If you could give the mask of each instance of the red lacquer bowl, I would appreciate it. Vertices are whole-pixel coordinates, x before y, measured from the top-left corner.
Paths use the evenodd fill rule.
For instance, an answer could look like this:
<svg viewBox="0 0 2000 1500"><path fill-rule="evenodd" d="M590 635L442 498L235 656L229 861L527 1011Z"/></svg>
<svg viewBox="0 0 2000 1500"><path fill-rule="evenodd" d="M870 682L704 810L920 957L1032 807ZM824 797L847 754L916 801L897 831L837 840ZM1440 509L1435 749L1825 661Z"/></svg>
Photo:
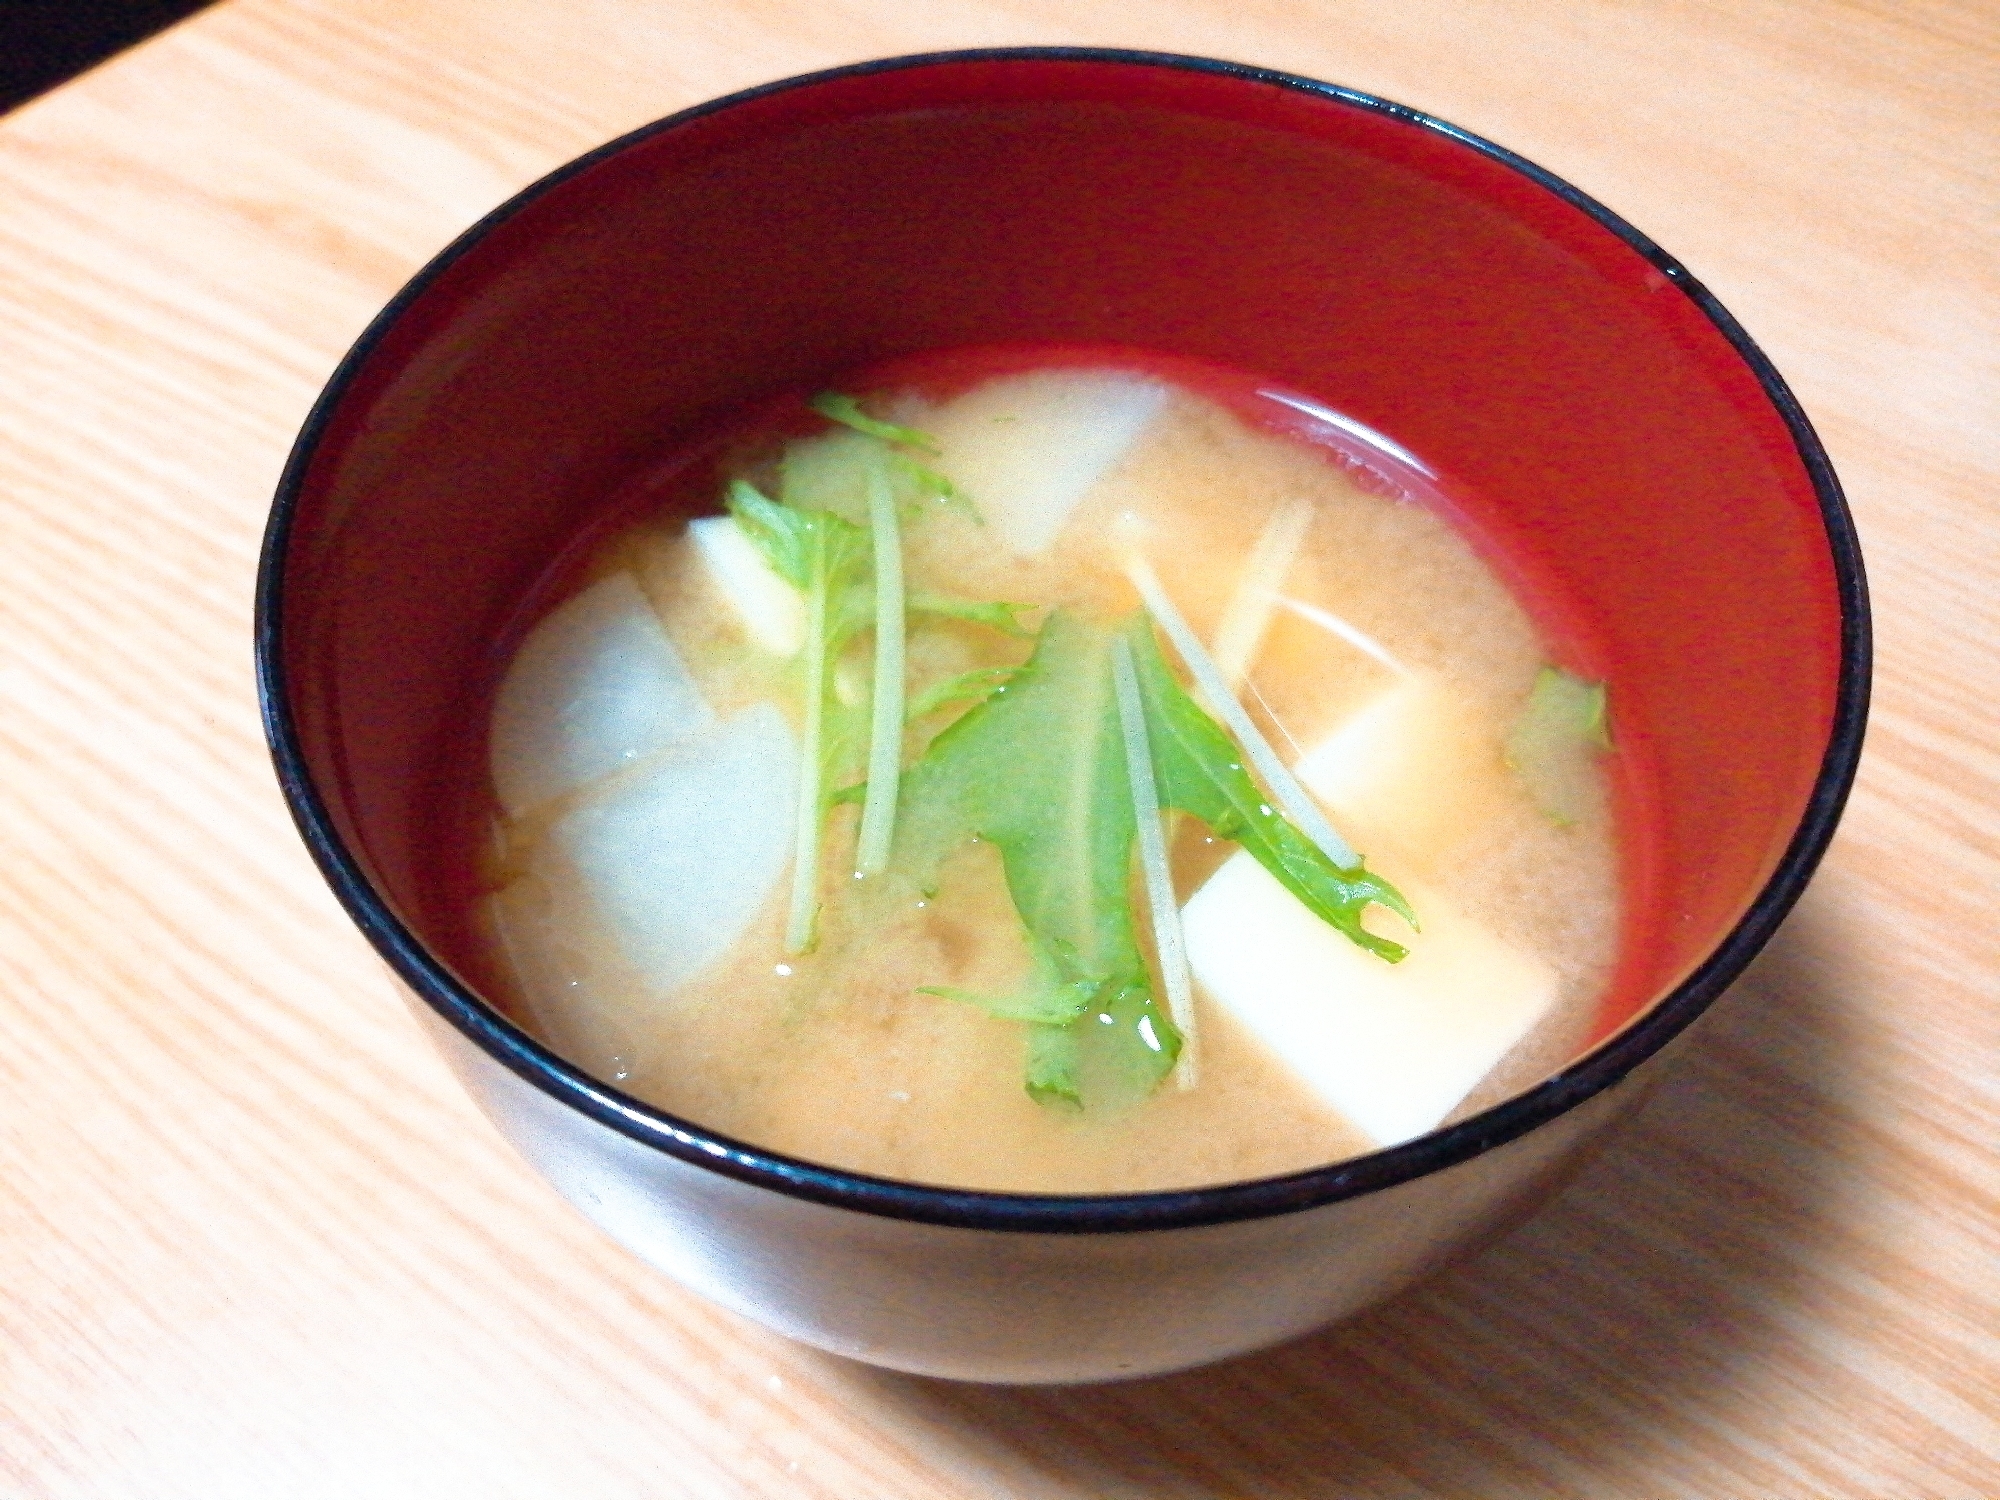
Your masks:
<svg viewBox="0 0 2000 1500"><path fill-rule="evenodd" d="M354 918L408 984L446 1055L510 1138L584 1211L655 1263L729 1305L825 1348L909 1370L997 1380L1078 1380L1170 1369L1270 1343L1378 1300L1545 1197L1582 1146L1643 1096L1651 1062L1739 973L1791 907L1831 836L1859 756L1869 677L1865 588L1852 525L1826 457L1777 372L1686 270L1612 213L1525 161L1435 119L1353 91L1225 63L1111 52L1023 50L893 60L772 85L663 120L566 166L471 228L390 304L341 365L300 436L273 510L260 581L257 666L278 773L307 843ZM1551 599L1609 676L1629 776L1631 922L1602 1041L1561 1075L1486 1113L1372 1156L1286 1177L1176 1193L1068 1198L962 1192L884 1181L780 1157L661 1113L558 1059L472 991L428 883L445 745L470 722L485 654L532 579L634 470L723 412L845 369L936 349L1011 342L1125 345L1259 373L1362 421L1435 466L1468 523Z"/></svg>

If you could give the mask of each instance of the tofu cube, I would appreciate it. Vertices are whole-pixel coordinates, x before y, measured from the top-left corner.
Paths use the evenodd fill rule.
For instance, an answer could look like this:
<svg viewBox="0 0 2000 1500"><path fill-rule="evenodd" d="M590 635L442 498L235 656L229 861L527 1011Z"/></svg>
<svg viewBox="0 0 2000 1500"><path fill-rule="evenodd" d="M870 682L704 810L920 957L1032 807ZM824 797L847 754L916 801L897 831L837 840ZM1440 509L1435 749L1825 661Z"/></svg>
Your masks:
<svg viewBox="0 0 2000 1500"><path fill-rule="evenodd" d="M1558 994L1559 978L1544 961L1503 941L1435 892L1400 884L1424 927L1408 938L1409 956L1393 965L1367 953L1307 909L1246 852L1238 850L1187 902L1182 914L1187 953L1194 976L1206 994L1328 1105L1386 1148L1437 1127L1550 1009Z"/></svg>
<svg viewBox="0 0 2000 1500"><path fill-rule="evenodd" d="M1324 804L1335 824L1367 850L1384 842L1417 863L1427 863L1466 830L1477 826L1501 789L1504 766L1497 740L1445 680L1429 672L1409 673L1349 718L1294 766L1298 779Z"/></svg>

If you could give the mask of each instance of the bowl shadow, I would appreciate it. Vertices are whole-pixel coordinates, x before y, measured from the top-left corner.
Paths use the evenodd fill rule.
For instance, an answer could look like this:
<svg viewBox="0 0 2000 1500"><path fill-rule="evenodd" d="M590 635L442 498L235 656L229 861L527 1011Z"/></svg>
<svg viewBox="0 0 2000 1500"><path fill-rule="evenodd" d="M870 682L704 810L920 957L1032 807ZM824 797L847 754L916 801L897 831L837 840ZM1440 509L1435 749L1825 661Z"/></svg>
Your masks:
<svg viewBox="0 0 2000 1500"><path fill-rule="evenodd" d="M1253 1496L1563 1494L1701 1492L1693 1448L1714 1455L1733 1414L1779 1377L1773 1369L1812 1290L1814 1257L1838 1241L1844 1188L1835 1155L1851 1072L1838 1001L1845 930L1823 886L1808 894L1761 958L1688 1040L1654 1101L1554 1203L1505 1240L1382 1308L1296 1343L1206 1369L1118 1385L1062 1388L973 1387L848 1366L838 1382L886 1429L980 1493L1032 1496ZM1745 1452L1735 1473L1762 1467Z"/></svg>

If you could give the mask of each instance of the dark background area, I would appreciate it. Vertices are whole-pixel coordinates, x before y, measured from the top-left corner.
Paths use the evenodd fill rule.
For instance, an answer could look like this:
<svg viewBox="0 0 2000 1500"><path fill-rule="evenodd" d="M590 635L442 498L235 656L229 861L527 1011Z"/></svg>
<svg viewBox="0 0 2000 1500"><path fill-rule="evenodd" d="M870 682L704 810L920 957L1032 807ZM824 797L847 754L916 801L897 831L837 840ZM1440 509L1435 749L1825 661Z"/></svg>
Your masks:
<svg viewBox="0 0 2000 1500"><path fill-rule="evenodd" d="M204 7L208 0L0 0L0 113L10 109Z"/></svg>

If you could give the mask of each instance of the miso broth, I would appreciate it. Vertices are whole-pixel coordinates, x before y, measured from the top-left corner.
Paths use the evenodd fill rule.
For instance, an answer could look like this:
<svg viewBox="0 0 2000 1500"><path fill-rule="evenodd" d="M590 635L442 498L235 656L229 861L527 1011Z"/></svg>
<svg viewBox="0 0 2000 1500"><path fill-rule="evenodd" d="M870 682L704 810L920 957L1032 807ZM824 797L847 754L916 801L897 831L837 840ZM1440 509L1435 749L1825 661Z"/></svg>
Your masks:
<svg viewBox="0 0 2000 1500"><path fill-rule="evenodd" d="M1075 1194L1174 1188L1298 1171L1396 1143L1532 1085L1585 1044L1618 952L1620 901L1603 693L1553 646L1445 509L1421 461L1341 417L1247 379L1100 354L1091 358L934 358L758 413L654 486L675 498L601 537L554 573L491 694L484 776L467 808L488 987L531 1029L575 1063L674 1114L762 1148L884 1177L971 1188Z"/></svg>

